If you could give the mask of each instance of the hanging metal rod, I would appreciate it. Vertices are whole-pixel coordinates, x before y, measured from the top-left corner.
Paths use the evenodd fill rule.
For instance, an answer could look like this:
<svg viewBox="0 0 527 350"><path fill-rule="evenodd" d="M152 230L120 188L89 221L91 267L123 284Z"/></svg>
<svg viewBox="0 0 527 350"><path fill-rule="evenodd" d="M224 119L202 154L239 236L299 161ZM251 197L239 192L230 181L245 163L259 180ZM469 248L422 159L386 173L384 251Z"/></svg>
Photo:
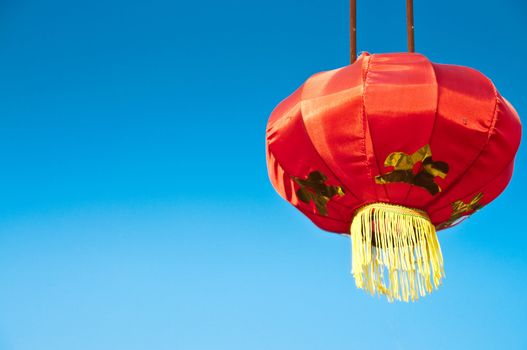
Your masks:
<svg viewBox="0 0 527 350"><path fill-rule="evenodd" d="M414 35L414 28L413 7L413 0L407 0L406 3L407 25L407 34L408 52L415 52Z"/></svg>
<svg viewBox="0 0 527 350"><path fill-rule="evenodd" d="M354 63L356 59L357 55L356 48L356 0L350 0L350 59L351 63Z"/></svg>
<svg viewBox="0 0 527 350"><path fill-rule="evenodd" d="M357 41L356 34L356 0L350 0L350 63L354 63L357 57L356 42ZM407 38L408 52L415 52L414 27L413 4L413 0L406 0L406 8L407 30Z"/></svg>

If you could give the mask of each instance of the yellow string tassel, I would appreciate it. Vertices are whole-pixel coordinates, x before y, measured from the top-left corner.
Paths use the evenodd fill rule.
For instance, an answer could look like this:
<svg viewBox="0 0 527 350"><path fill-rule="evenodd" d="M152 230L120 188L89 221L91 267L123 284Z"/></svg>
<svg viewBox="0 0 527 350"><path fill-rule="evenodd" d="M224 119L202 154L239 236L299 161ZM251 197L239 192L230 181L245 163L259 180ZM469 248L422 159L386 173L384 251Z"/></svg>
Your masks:
<svg viewBox="0 0 527 350"><path fill-rule="evenodd" d="M425 212L420 210L384 203L374 203L359 208L356 213L351 225L352 257L352 271L357 287L365 290L372 294L386 295L389 300L413 301L431 292L440 285L444 275L442 255L434 226Z"/></svg>

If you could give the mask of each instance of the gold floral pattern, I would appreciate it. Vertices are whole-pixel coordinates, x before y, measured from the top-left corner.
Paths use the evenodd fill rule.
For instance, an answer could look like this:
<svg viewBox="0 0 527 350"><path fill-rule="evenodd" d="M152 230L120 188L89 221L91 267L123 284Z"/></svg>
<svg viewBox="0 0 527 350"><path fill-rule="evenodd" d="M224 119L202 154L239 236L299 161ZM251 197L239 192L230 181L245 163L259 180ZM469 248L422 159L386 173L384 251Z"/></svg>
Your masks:
<svg viewBox="0 0 527 350"><path fill-rule="evenodd" d="M399 182L406 183L424 188L432 195L441 192L441 188L435 182L435 177L445 178L449 170L448 163L441 161L434 161L432 158L432 153L429 145L426 145L421 148L412 154L407 154L403 152L394 152L388 155L384 163L384 167L393 167L393 170L383 175L376 176L375 181L378 184L383 184ZM414 173L415 164L422 163L418 173Z"/></svg>
<svg viewBox="0 0 527 350"><path fill-rule="evenodd" d="M321 215L327 216L327 204L331 198L337 195L342 197L345 193L341 186L336 186L326 185L327 178L321 171L312 171L307 177L306 179L301 179L297 177L291 177L300 187L296 192L299 199L303 202L309 204L312 200L315 205L317 212Z"/></svg>
<svg viewBox="0 0 527 350"><path fill-rule="evenodd" d="M483 193L477 193L467 204L461 200L455 201L452 205L452 213L450 218L446 221L437 226L438 229L446 228L451 226L465 216L471 215L475 212L483 207L483 205L479 203L483 197Z"/></svg>

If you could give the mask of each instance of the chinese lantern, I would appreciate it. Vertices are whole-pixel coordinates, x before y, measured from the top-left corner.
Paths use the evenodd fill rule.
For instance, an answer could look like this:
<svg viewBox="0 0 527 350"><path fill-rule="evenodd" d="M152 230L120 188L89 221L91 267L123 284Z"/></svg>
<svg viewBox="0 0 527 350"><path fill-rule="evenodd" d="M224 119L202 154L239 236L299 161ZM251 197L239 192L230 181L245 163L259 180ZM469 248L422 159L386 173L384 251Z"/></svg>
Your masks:
<svg viewBox="0 0 527 350"><path fill-rule="evenodd" d="M415 53L363 54L353 64L334 70L316 74L275 108L268 122L266 136L268 170L271 181L278 193L324 230L351 235L352 247L352 272L357 286L373 294L385 295L390 300L414 300L438 287L444 275L442 257L436 231L450 227L488 204L504 190L512 175L514 158L521 138L521 125L516 111L498 92L490 80L477 71L466 67L432 63L423 55Z"/></svg>

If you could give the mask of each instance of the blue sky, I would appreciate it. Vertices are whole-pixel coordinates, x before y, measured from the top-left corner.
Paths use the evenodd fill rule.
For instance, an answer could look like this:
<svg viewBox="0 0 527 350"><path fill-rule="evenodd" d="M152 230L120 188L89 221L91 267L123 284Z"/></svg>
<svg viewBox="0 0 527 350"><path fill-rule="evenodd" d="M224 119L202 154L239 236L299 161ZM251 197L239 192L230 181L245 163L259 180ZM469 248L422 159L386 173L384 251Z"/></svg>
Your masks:
<svg viewBox="0 0 527 350"><path fill-rule="evenodd" d="M348 63L348 1L271 0L264 2L234 0L189 2L162 0L143 1L99 0L62 1L4 0L0 5L0 350L283 349L517 349L527 349L527 266L525 204L527 176L525 146L520 147L514 179L501 197L462 225L439 234L448 276L440 290L414 304L390 304L356 289L351 275L349 239L320 231L275 193L267 178L264 149L265 126L271 109L314 72L336 68ZM525 116L527 6L524 1L523 0L415 2L416 49L436 62L472 66L490 77L504 96ZM404 1L358 1L358 49L374 52L406 51Z"/></svg>

